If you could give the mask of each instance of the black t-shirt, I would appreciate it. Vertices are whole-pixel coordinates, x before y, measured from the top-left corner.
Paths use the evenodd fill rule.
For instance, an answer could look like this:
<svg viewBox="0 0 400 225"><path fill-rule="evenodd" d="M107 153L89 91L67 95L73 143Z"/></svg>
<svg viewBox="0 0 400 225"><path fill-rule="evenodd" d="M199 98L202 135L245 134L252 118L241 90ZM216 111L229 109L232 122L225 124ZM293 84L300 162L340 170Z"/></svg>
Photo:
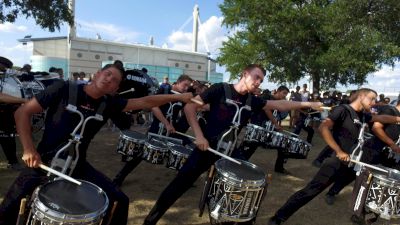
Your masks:
<svg viewBox="0 0 400 225"><path fill-rule="evenodd" d="M232 121L236 111L236 107L225 103L226 97L223 83L218 83L213 85L205 91L200 95L205 104L210 104L210 109L204 135L206 139L210 142L217 141L220 135L225 131L232 125ZM229 84L229 88L231 89L231 99L239 103L239 108L245 105L248 98L248 94L244 95L239 94L234 88L232 84ZM261 110L265 104L265 102L255 96L251 96L251 107L253 112L257 112ZM250 113L246 110L242 110L241 123L243 125L248 121L250 117Z"/></svg>
<svg viewBox="0 0 400 225"><path fill-rule="evenodd" d="M383 126L384 131L387 135L389 137L396 142L399 137L400 131L400 125L394 124L384 124L384 128ZM370 148L372 149L381 150L387 145L376 136L373 136L372 138L366 141L365 146ZM395 107L388 105L386 105L382 107L378 113L378 115L383 115L400 116L400 114L399 110Z"/></svg>
<svg viewBox="0 0 400 225"><path fill-rule="evenodd" d="M60 146L66 144L71 137L70 135L81 119L78 114L67 111L66 106L68 105L69 93L69 81L64 82L58 82L50 86L36 96L37 100L43 109L47 109L45 124L45 129L41 140L37 148L44 161L51 159L59 149ZM84 85L78 85L77 90L77 101L76 105L81 113L82 112L85 118L96 114L97 110L103 101L105 102L105 108L102 114L103 116L103 121L89 120L86 125L79 147L80 153L79 160L81 161L86 159L86 151L90 142L94 136L106 122L110 118L112 120L120 114L127 104L127 100L118 97L106 96L99 99L94 99L87 95L83 89Z"/></svg>
<svg viewBox="0 0 400 225"><path fill-rule="evenodd" d="M328 117L330 119L335 123L332 129L332 133L333 137L342 150L350 154L354 149L358 142L358 138L360 129L361 129L361 125L354 123L355 118L361 122L368 123L371 121L371 114L367 113L360 112L356 112L351 106L347 105L339 105L332 110Z"/></svg>

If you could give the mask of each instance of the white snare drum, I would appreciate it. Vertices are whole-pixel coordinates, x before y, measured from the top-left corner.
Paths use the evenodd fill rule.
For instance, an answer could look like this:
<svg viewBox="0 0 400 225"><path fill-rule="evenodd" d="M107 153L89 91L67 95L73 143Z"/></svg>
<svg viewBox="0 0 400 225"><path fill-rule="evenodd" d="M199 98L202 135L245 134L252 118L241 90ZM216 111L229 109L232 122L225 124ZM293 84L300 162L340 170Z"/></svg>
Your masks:
<svg viewBox="0 0 400 225"><path fill-rule="evenodd" d="M374 174L368 192L365 203L365 208L370 211L379 214L381 218L389 220L392 219L396 219L400 218L400 171L384 167L385 169L389 171L389 175L387 174L380 174L378 173Z"/></svg>
<svg viewBox="0 0 400 225"><path fill-rule="evenodd" d="M289 140L290 137L282 133L274 131L272 131L270 132L271 136L271 140L269 144L271 146L269 147L280 148L286 148L288 146Z"/></svg>
<svg viewBox="0 0 400 225"><path fill-rule="evenodd" d="M247 124L246 129L245 135L244 137L244 141L253 142L265 142L267 138L267 135L268 133L266 129L260 126L253 124Z"/></svg>
<svg viewBox="0 0 400 225"><path fill-rule="evenodd" d="M0 87L1 93L3 93L16 97L29 99L33 97L40 92L44 90L44 85L39 81L35 79L29 80L29 81L18 78L20 77L14 76L9 76L4 78L5 79L0 81Z"/></svg>
<svg viewBox="0 0 400 225"><path fill-rule="evenodd" d="M247 161L240 160L241 166L226 159L220 159L215 164L215 171L209 194L209 200L208 204L210 213L210 217L218 221L227 221L244 222L253 219L256 215L260 205L266 185L265 174L259 167Z"/></svg>
<svg viewBox="0 0 400 225"><path fill-rule="evenodd" d="M106 212L109 202L108 198L104 191L97 186L89 182L81 180L82 184L78 185L62 179L43 184L34 191L32 205L27 224L33 224L56 225L66 224L71 225L75 224L84 225L99 225Z"/></svg>
<svg viewBox="0 0 400 225"><path fill-rule="evenodd" d="M44 85L39 81L33 78L28 80L22 79L23 78L14 75L10 75L12 76L5 77L4 80L0 79L0 92L6 94L16 97L21 98L30 99L45 89ZM32 131L35 132L39 131L44 125L45 112L41 113L37 113L32 115L32 122L31 120L32 127Z"/></svg>
<svg viewBox="0 0 400 225"><path fill-rule="evenodd" d="M173 169L178 170L182 167L187 160L190 155L192 151L189 149L181 145L177 144L167 144L169 149L169 154L167 158L166 167L169 168Z"/></svg>
<svg viewBox="0 0 400 225"><path fill-rule="evenodd" d="M280 150L284 152L284 153L287 158L306 159L310 150L311 150L311 144L305 141L295 137L289 137L288 140L288 145Z"/></svg>
<svg viewBox="0 0 400 225"><path fill-rule="evenodd" d="M143 148L145 143L147 139L147 136L141 133L135 131L127 130L120 131L119 142L117 149L117 152L123 155L129 156L132 157L141 156L143 153Z"/></svg>
<svg viewBox="0 0 400 225"><path fill-rule="evenodd" d="M156 138L152 138L144 144L143 153L143 159L151 163L156 164L163 164L164 162L164 158L167 156L168 152L168 148L166 144L161 140Z"/></svg>

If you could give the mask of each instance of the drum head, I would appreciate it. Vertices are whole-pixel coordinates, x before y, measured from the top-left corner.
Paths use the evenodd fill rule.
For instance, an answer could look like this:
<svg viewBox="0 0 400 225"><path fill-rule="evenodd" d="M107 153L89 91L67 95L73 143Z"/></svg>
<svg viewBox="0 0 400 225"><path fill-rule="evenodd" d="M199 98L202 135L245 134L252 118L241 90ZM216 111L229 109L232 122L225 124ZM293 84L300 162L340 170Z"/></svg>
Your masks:
<svg viewBox="0 0 400 225"><path fill-rule="evenodd" d="M155 138L150 139L147 143L146 141L145 145L147 146L154 149L162 151L168 151L168 147L162 140Z"/></svg>
<svg viewBox="0 0 400 225"><path fill-rule="evenodd" d="M237 182L242 183L244 182L249 183L253 183L259 185L265 183L265 173L256 165L246 161L237 159L237 160L241 162L241 166L233 162L226 159L219 159L215 164L217 171L225 177L226 177L231 181L235 183Z"/></svg>
<svg viewBox="0 0 400 225"><path fill-rule="evenodd" d="M128 130L125 130L121 131L121 133L123 136L128 138L129 139L139 140L143 140L143 141L147 139L147 136L146 135L135 131Z"/></svg>
<svg viewBox="0 0 400 225"><path fill-rule="evenodd" d="M77 215L90 214L95 212L104 211L107 207L108 203L108 199L104 192L100 188L95 185L85 181L80 185L64 180L56 180L56 181L48 183L42 186L39 191L38 196L40 202L49 208L60 213L72 215Z"/></svg>
<svg viewBox="0 0 400 225"><path fill-rule="evenodd" d="M169 145L169 148L171 152L184 155L189 155L191 154L191 150L190 150L185 147L181 145Z"/></svg>

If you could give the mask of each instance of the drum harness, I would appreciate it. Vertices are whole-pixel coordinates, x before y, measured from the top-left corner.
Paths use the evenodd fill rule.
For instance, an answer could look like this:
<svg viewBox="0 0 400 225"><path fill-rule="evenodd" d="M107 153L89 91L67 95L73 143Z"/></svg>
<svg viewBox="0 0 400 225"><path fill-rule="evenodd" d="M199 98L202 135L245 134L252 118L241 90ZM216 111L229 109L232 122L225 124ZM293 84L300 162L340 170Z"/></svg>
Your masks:
<svg viewBox="0 0 400 225"><path fill-rule="evenodd" d="M232 100L232 91L230 85L227 83L223 83L224 93L225 91L225 97L224 101L220 102L229 105L235 106L236 109L235 114L232 120L232 124L228 130L222 135L217 144L217 146L216 150L225 154L229 156L231 155L236 145L239 127L240 126L241 118L242 111L245 109L246 110L251 111L251 102L252 96L251 94L247 94L247 98L246 103L245 105L239 108L238 104L236 101Z"/></svg>
<svg viewBox="0 0 400 225"><path fill-rule="evenodd" d="M166 119L170 122L171 126L173 121L174 107L178 106L182 106L182 104L181 102L177 102L175 103L169 103L169 107L167 112L166 115ZM158 134L161 135L163 134L165 127L165 126L161 121L159 124L159 129ZM169 133L168 130L166 136L169 136Z"/></svg>
<svg viewBox="0 0 400 225"><path fill-rule="evenodd" d="M51 168L58 170L62 173L66 174L71 175L78 161L79 157L79 150L80 140L82 139L86 124L88 121L93 119L98 121L102 121L103 117L102 115L106 105L104 99L101 103L97 110L96 114L93 116L89 116L85 119L83 114L78 110L76 106L77 102L77 94L78 90L77 88L77 84L70 80L69 85L69 93L68 104L65 109L71 112L79 115L80 121L71 133L71 137L68 141L56 154L53 158L51 162ZM61 155L64 151L68 151L68 155L66 159L62 158ZM78 133L79 128L80 132ZM50 176L50 173L47 174Z"/></svg>

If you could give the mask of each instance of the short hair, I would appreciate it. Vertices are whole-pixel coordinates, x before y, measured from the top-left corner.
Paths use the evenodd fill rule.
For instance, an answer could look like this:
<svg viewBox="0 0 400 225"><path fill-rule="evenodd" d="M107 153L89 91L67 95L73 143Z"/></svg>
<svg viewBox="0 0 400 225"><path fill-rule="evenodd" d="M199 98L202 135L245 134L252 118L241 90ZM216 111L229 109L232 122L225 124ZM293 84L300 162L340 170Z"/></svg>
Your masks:
<svg viewBox="0 0 400 225"><path fill-rule="evenodd" d="M362 88L358 90L352 95L351 96L349 100L351 101L349 102L352 102L357 99L360 94L367 94L371 92L372 92L376 95L378 95L376 91L372 89L368 88Z"/></svg>
<svg viewBox="0 0 400 225"><path fill-rule="evenodd" d="M284 91L290 92L289 91L289 90L286 86L282 85L277 88L277 92Z"/></svg>
<svg viewBox="0 0 400 225"><path fill-rule="evenodd" d="M117 65L118 66L123 68L123 62L120 60L115 60L113 64Z"/></svg>
<svg viewBox="0 0 400 225"><path fill-rule="evenodd" d="M49 70L49 72L57 72L57 69L54 67L50 67Z"/></svg>
<svg viewBox="0 0 400 225"><path fill-rule="evenodd" d="M120 73L122 77L121 82L125 80L126 77L125 70L117 64L107 64L100 70L103 71L107 69L112 68L113 68L117 69Z"/></svg>
<svg viewBox="0 0 400 225"><path fill-rule="evenodd" d="M187 81L191 82L194 80L189 76L184 74L180 76L179 76L176 82L176 83L180 83L180 82L184 81L188 80Z"/></svg>
<svg viewBox="0 0 400 225"><path fill-rule="evenodd" d="M257 68L261 70L264 76L266 75L266 70L261 65L257 64L250 64L246 66L243 70L240 77L242 78L245 71L246 72L250 72L254 69Z"/></svg>
<svg viewBox="0 0 400 225"><path fill-rule="evenodd" d="M141 70L142 72L147 73L148 71L144 66Z"/></svg>

